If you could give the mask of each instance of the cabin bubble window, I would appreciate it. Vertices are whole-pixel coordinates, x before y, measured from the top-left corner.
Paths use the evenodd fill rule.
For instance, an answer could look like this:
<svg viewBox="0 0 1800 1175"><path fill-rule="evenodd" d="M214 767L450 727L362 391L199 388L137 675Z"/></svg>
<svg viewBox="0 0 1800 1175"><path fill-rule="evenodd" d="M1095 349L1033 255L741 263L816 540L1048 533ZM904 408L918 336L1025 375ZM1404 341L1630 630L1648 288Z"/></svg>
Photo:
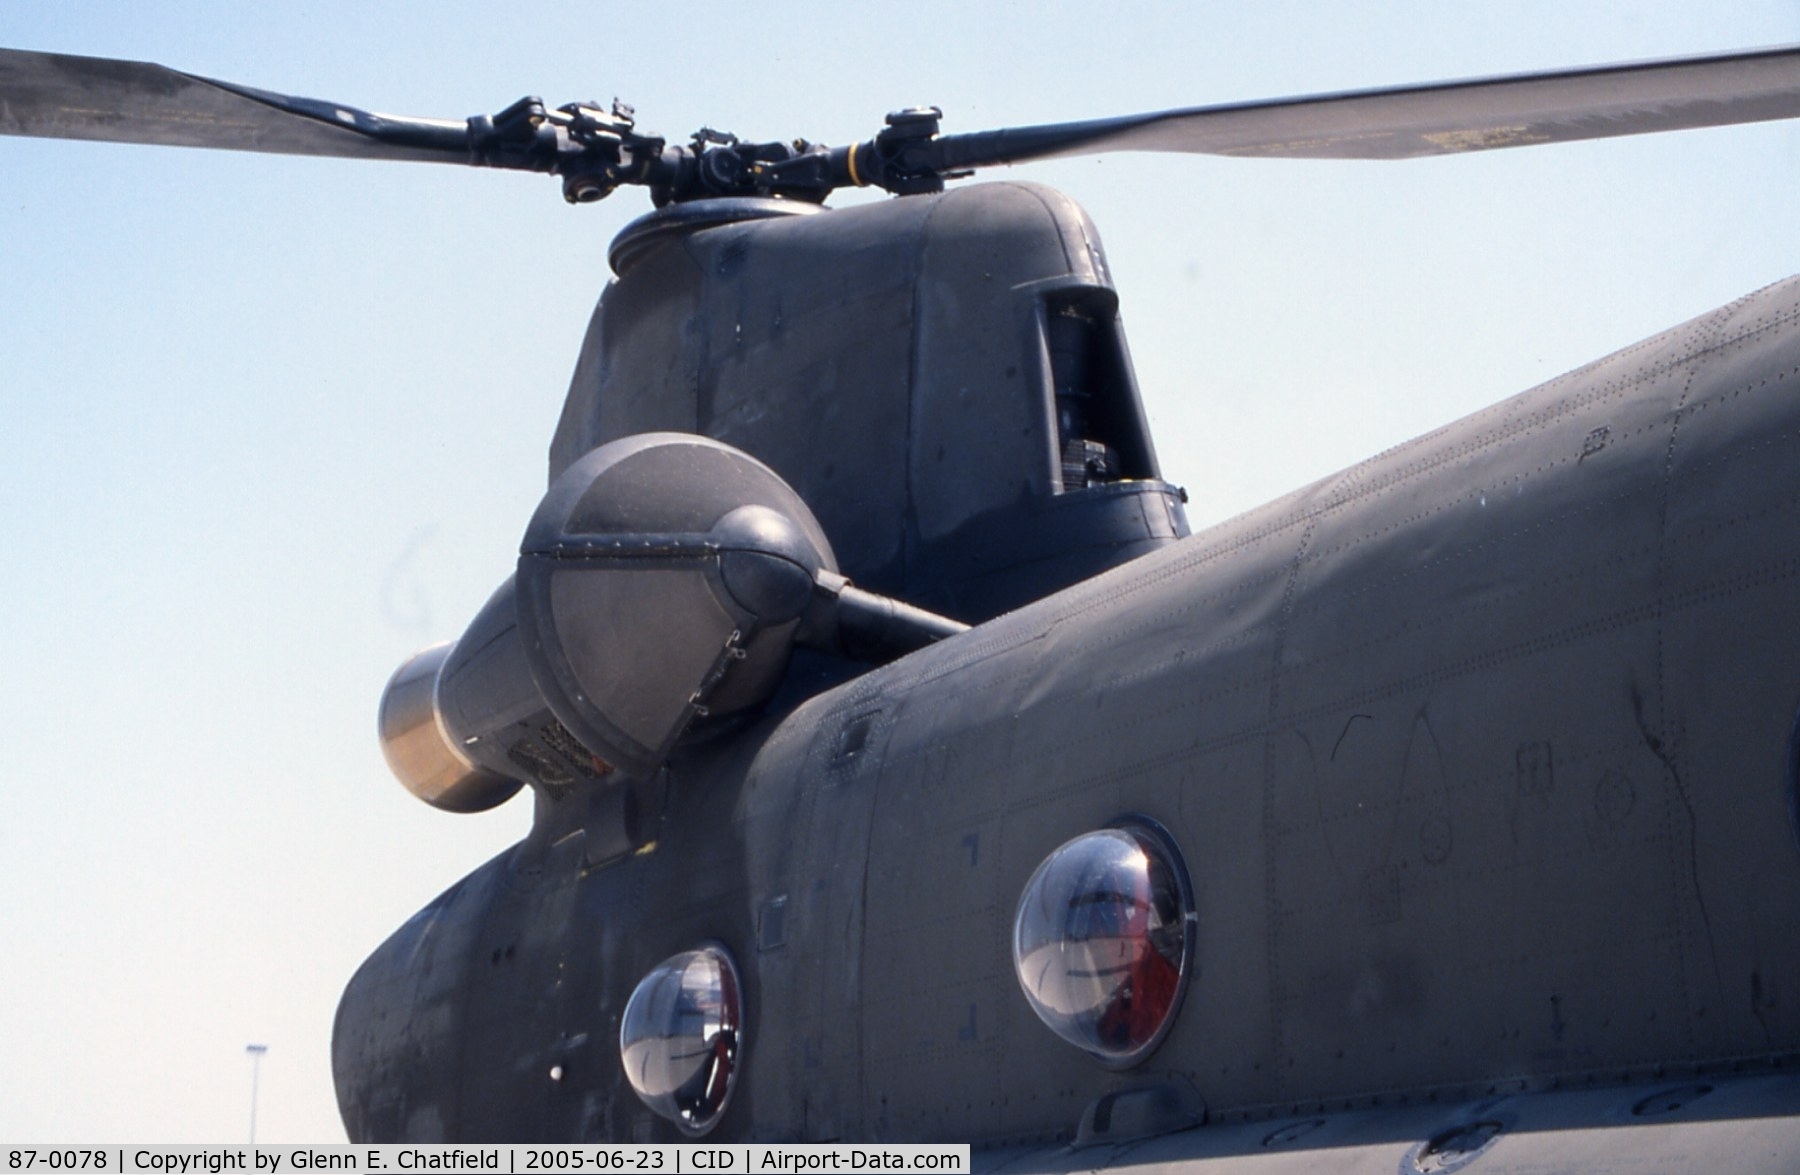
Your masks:
<svg viewBox="0 0 1800 1175"><path fill-rule="evenodd" d="M1014 922L1013 954L1017 978L1033 1011L1057 1035L1113 1067L1125 1068L1146 1058L1166 1035L1177 1013L1192 965L1194 920L1191 892L1179 854L1168 834L1147 820L1134 819L1072 839L1051 853L1037 868L1024 889Z"/></svg>
<svg viewBox="0 0 1800 1175"><path fill-rule="evenodd" d="M655 1113L673 1122L688 1136L704 1135L724 1112L736 1081L743 1050L742 987L737 969L728 953L718 946L710 945L667 958L640 981L627 1003L621 1023L620 1050L625 1075L640 1099Z"/></svg>

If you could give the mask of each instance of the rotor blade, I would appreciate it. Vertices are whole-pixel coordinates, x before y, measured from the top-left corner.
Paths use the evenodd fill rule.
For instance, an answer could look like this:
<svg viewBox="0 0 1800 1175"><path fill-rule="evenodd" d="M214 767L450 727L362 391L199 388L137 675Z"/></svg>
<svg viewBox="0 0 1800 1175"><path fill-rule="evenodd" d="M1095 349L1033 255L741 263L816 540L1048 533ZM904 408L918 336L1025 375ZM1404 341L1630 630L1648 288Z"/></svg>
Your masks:
<svg viewBox="0 0 1800 1175"><path fill-rule="evenodd" d="M0 133L18 135L326 156L467 163L469 134L466 122L397 118L312 99L291 97L190 75L153 64L0 48Z"/></svg>
<svg viewBox="0 0 1800 1175"><path fill-rule="evenodd" d="M931 166L938 171L1114 151L1149 151L1268 157L1384 160L1800 117L1800 45L1761 50L1167 111L1126 117L943 136L926 143Z"/></svg>

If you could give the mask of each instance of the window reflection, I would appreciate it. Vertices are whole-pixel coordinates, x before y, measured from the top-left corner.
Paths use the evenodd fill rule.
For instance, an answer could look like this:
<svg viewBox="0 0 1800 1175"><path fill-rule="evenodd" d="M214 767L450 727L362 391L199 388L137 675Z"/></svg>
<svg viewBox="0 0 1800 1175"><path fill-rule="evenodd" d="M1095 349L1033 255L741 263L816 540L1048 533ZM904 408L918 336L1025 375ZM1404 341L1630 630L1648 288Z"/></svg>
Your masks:
<svg viewBox="0 0 1800 1175"><path fill-rule="evenodd" d="M1082 835L1058 848L1036 869L1022 896L1014 925L1014 962L1021 987L1035 1012L1058 1035L1115 1066L1131 1065L1150 1053L1166 1032L1178 1007L1189 967L1191 907L1179 858L1164 832L1147 824L1131 823Z"/></svg>
<svg viewBox="0 0 1800 1175"><path fill-rule="evenodd" d="M628 1001L621 1024L620 1047L624 1072L633 1089L649 1108L695 1137L706 1132L723 1112L733 1087L742 1047L741 986L735 964L721 948L709 946L670 957L644 977Z"/></svg>

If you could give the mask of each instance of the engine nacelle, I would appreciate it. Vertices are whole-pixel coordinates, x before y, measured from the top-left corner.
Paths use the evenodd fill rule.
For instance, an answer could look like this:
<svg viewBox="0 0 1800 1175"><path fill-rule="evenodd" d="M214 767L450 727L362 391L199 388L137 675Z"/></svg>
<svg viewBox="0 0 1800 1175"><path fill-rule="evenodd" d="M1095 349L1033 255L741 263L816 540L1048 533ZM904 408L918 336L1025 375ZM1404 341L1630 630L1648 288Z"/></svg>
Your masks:
<svg viewBox="0 0 1800 1175"><path fill-rule="evenodd" d="M461 812L485 811L509 799L526 781L557 788L602 778L612 770L556 721L531 676L517 630L514 580L510 577L488 601L460 640L422 651L400 667L387 684L380 706L379 728L383 751L391 770L413 794L440 809Z"/></svg>
<svg viewBox="0 0 1800 1175"><path fill-rule="evenodd" d="M516 574L493 595L459 641L414 656L390 680L381 705L381 741L390 766L413 794L445 810L479 811L505 801L524 781L554 789L604 779L616 769L641 780L659 769L696 718L752 711L776 692L796 643L865 662L888 661L967 626L853 587L838 573L830 544L806 503L770 468L728 445L691 434L651 433L610 442L571 465L551 486L525 533Z"/></svg>
<svg viewBox="0 0 1800 1175"><path fill-rule="evenodd" d="M608 761L639 775L656 770L695 717L741 711L761 704L778 686L821 573L836 574L830 544L805 503L772 469L730 446L696 435L652 432L603 445L573 464L554 482L526 531L518 566L518 614L527 663L551 710L578 739Z"/></svg>

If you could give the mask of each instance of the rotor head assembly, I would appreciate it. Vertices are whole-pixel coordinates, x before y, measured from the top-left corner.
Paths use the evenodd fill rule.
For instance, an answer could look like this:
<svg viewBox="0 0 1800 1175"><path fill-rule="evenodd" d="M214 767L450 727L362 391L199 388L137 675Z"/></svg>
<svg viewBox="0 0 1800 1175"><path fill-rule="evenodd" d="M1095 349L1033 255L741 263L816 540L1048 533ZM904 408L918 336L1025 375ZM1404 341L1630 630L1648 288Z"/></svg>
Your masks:
<svg viewBox="0 0 1800 1175"><path fill-rule="evenodd" d="M1394 159L1800 117L1800 47L1776 48L1171 110L1108 118L941 135L939 108L897 110L871 139L833 147L801 139L753 144L705 127L683 145L637 130L635 109L624 103L577 102L551 108L539 97L523 97L498 113L457 120L380 115L336 102L290 96L143 63L0 48L0 133L287 153L440 162L558 174L570 203L596 202L624 184L647 186L656 205L722 197L766 196L820 203L839 187L875 186L898 195L932 192L979 169L1043 159L1126 151L1327 159Z"/></svg>

